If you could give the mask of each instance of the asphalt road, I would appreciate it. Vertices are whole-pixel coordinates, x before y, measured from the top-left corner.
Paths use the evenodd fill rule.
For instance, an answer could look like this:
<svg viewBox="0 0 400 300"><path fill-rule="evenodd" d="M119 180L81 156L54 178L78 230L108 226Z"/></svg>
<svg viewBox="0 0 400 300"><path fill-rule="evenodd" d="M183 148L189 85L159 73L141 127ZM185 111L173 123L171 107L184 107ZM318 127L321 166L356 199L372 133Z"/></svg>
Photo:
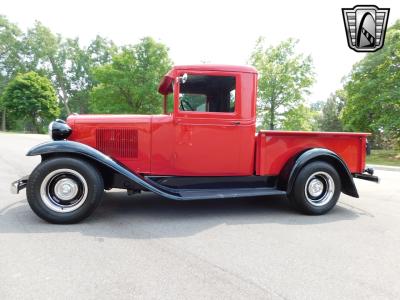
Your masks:
<svg viewBox="0 0 400 300"><path fill-rule="evenodd" d="M377 171L382 180L381 184L356 180L361 199L355 199L342 195L336 208L327 215L314 217L301 215L291 210L285 199L265 199L261 198L188 202L172 202L148 193L137 196L127 196L122 192L107 192L102 204L89 219L77 225L50 225L35 216L27 204L25 194L11 195L9 191L10 182L28 173L39 162L39 158L24 156L27 150L48 137L35 135L0 134L0 299L200 299L361 299L399 299L400 292L400 172Z"/></svg>

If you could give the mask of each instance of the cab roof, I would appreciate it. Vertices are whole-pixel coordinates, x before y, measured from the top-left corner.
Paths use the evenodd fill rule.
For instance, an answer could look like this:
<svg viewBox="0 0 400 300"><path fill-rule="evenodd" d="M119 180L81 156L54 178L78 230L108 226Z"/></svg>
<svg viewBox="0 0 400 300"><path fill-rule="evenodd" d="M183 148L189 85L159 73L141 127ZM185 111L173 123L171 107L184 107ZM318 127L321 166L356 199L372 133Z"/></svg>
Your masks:
<svg viewBox="0 0 400 300"><path fill-rule="evenodd" d="M200 64L198 65L181 65L175 66L174 65L173 70L188 70L188 69L196 71L222 71L233 72L252 73L257 73L257 71L254 67L250 66L238 66L234 65L212 64Z"/></svg>
<svg viewBox="0 0 400 300"><path fill-rule="evenodd" d="M198 65L182 65L174 66L161 80L158 90L160 94L166 95L172 92L171 82L172 82L174 74L177 71L185 70L200 71L204 72L211 71L246 73L257 74L257 70L251 66L237 66L233 65L213 64L200 64Z"/></svg>

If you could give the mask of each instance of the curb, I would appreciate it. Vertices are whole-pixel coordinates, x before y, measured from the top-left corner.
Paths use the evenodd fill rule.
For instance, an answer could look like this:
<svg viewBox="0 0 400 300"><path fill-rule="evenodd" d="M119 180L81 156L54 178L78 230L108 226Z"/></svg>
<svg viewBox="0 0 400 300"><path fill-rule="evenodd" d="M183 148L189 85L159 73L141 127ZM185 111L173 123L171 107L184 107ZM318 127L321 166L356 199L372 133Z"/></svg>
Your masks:
<svg viewBox="0 0 400 300"><path fill-rule="evenodd" d="M374 168L376 170L393 171L400 172L400 167L393 166L381 165L375 165L369 164L366 166Z"/></svg>

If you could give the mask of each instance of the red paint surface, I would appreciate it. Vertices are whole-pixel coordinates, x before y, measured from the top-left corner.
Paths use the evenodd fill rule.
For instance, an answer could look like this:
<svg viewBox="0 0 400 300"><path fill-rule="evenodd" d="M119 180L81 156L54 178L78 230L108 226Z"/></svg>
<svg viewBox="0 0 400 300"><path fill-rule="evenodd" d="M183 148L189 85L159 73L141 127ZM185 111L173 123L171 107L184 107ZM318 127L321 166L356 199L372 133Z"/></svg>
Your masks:
<svg viewBox="0 0 400 300"><path fill-rule="evenodd" d="M115 157L111 157L124 164L133 170L140 173L149 173L150 169L151 143L151 120L152 116L136 115L72 115L68 117L67 122L72 127L72 133L68 140L80 142L96 148L96 129L101 128L118 129L116 128L127 129L138 129L138 147L137 158Z"/></svg>
<svg viewBox="0 0 400 300"><path fill-rule="evenodd" d="M365 148L366 138L369 134L365 133L353 133L317 132L274 131L267 131L261 130L257 136L257 152L256 175L278 175L285 163L292 157L308 149L315 148L325 148L334 152L342 158L346 163L351 173L362 173L365 168L365 158L366 152Z"/></svg>
<svg viewBox="0 0 400 300"><path fill-rule="evenodd" d="M66 120L73 130L69 140L77 141L96 148L96 129L120 129L124 132L137 129L137 157L120 157L115 154L112 158L122 163L134 171L142 174L163 175L200 176L278 175L287 160L306 149L318 147L330 149L343 158L352 172L362 172L365 164L365 139L367 134L263 131L255 136L257 75L255 68L218 65L199 65L195 66L181 66L173 68L161 81L159 90L163 95L171 91L170 84L174 83L174 111L170 114L146 116L140 115L72 115ZM174 79L184 73L221 76L236 76L236 100L235 111L231 113L201 112L178 111L179 85ZM123 141L115 141L123 145ZM120 153L130 153L128 150Z"/></svg>

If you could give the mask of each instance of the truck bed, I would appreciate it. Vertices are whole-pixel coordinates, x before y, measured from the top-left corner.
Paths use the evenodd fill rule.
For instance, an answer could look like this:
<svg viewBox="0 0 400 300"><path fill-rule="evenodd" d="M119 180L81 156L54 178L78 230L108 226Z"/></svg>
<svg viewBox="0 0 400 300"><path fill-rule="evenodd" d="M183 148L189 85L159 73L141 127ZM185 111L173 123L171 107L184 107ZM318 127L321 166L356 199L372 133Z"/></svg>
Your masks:
<svg viewBox="0 0 400 300"><path fill-rule="evenodd" d="M261 130L256 136L256 175L278 175L288 160L298 154L310 148L323 148L331 150L341 157L346 163L351 173L361 173L365 170L366 140L368 133L326 132L313 132L291 131L277 131Z"/></svg>

